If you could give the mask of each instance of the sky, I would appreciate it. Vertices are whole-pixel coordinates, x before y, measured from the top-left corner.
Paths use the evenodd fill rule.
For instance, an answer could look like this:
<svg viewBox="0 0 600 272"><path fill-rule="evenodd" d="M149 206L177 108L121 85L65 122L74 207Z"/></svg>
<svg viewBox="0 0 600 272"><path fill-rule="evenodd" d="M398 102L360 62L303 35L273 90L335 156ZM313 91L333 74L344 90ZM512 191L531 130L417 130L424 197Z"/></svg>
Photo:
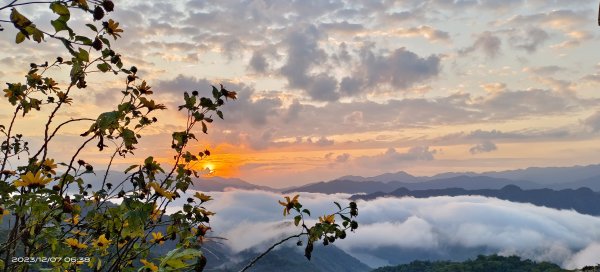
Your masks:
<svg viewBox="0 0 600 272"><path fill-rule="evenodd" d="M170 109L158 115L159 123L145 131L135 156L117 159L116 168L123 168L151 154L165 164L172 163L170 136L173 130L182 130L185 116L176 111L184 91L196 90L210 96L210 85L222 84L239 95L239 99L227 104L224 110L225 119L212 124L208 133L191 146L192 151L211 149L213 156L196 166L215 176L240 178L257 184L282 187L330 179L347 174L367 176L390 172L405 171L419 176L451 171L486 171L542 166L567 166L599 163L600 137L600 76L597 2L586 0L381 0L225 1L182 0L178 1L118 1L113 17L125 31L122 39L113 42L127 65L137 65L140 76L148 81L158 100ZM0 35L0 78L3 82L22 80L30 62L40 63L66 54L59 43L50 42L40 45L28 42L18 47L13 44L15 32L7 27ZM75 104L59 113L58 118L93 117L112 109L118 101L123 79L101 76L88 79L89 88L74 95ZM90 124L76 124L66 128L51 146L57 160L65 160ZM39 126L46 111L17 120L17 130L31 136L34 147L43 133ZM110 153L91 148L83 150L82 158L95 164L98 170L108 161ZM55 17L50 12L24 7L21 12L42 25ZM0 103L0 123L7 123L11 109L3 99ZM87 17L74 17L74 22L88 22Z"/></svg>

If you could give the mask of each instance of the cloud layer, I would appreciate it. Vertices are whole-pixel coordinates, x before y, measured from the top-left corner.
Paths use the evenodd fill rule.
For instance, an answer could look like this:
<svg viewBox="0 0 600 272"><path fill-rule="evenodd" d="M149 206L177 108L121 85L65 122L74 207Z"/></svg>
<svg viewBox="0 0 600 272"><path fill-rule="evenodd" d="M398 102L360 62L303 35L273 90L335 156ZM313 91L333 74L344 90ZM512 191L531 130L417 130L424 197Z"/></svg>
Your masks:
<svg viewBox="0 0 600 272"><path fill-rule="evenodd" d="M568 268L573 268L596 264L600 260L596 253L600 243L600 218L581 214L571 211L553 209L477 196L458 197L410 198L381 198L371 201L358 203L360 228L346 239L335 242L337 246L372 266L400 262L403 252L429 252L429 256L435 258L461 258L470 256L458 256L452 252L470 252L471 257L483 253L488 254L517 255L539 261L551 261ZM215 195L215 200L208 207L218 214L211 223L217 234L231 238L224 243L235 251L253 249L260 251L284 235L294 233L294 228L285 222L292 218L281 218L281 207L277 203L281 195L259 191L231 191ZM301 203L316 216L335 210L332 201L347 202L344 195L326 195L305 193L300 196Z"/></svg>

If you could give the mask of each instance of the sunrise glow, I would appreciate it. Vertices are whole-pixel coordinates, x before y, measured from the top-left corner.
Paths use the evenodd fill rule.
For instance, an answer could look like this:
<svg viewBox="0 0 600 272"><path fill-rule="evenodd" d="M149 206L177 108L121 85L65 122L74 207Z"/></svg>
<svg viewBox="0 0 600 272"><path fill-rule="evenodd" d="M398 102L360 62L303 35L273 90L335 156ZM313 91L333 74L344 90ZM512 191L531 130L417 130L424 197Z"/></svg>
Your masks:
<svg viewBox="0 0 600 272"><path fill-rule="evenodd" d="M254 183L282 187L329 179L348 174L374 175L385 172L405 171L427 175L462 169L481 171L521 168L532 166L566 166L597 163L597 152L589 146L598 146L600 126L597 103L600 84L597 51L600 45L594 20L596 5L588 1L509 1L505 2L467 1L460 7L450 4L427 8L429 1L392 1L375 5L351 1L339 1L327 7L319 1L305 4L249 2L244 4L219 2L187 6L182 2L168 6L175 17L157 14L130 17L136 8L134 2L125 1L114 14L127 34L137 37L115 45L127 52L124 62L138 67L159 100L170 109L157 114L158 124L143 131L136 154L114 160L115 167L124 168L152 153L164 164L174 164L170 141L171 131L184 129L185 115L177 110L184 91L198 90L201 95L210 95L211 86L221 84L238 93L238 100L228 100L223 109L224 121L215 115L206 134L194 130L198 141L190 144L195 153L209 148L212 155L193 167L212 176L241 178ZM59 113L59 118L96 115L106 111L118 97L120 81L104 83L100 77L90 77L86 93L74 92L73 97L84 102ZM16 50L8 44L14 40L14 32L3 31L1 61L5 68L0 74L6 81L22 78L23 70L12 64L16 58L28 58L29 48ZM63 150L83 139L78 135L90 125L74 123L69 125L53 145ZM199 15L219 12L254 22L243 25L202 20ZM41 118L47 112L43 111L16 125L15 131L44 132L33 129L43 125ZM53 48L36 47L36 59L55 59ZM106 158L95 155L91 147L81 151L87 160L106 164ZM3 100L0 114L7 117L9 108ZM323 11L318 16L307 10ZM197 34L189 34L190 29L197 29ZM168 23L165 18L179 18Z"/></svg>

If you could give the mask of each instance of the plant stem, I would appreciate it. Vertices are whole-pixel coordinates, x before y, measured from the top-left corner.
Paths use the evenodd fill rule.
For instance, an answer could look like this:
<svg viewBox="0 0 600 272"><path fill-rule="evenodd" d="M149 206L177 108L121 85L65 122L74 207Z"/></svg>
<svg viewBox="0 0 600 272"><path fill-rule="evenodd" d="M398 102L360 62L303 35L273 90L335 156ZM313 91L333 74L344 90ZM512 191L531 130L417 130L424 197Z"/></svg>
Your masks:
<svg viewBox="0 0 600 272"><path fill-rule="evenodd" d="M303 232L302 233L291 236L288 237L274 244L270 247L264 252L255 258L248 264L242 269L241 268L240 272L243 272L249 269L272 250L279 245L280 245L293 238L298 238L304 235L308 234Z"/></svg>
<svg viewBox="0 0 600 272"><path fill-rule="evenodd" d="M8 159L9 147L10 140L12 129L13 128L16 117L21 107L20 108L20 104L16 109L13 115L9 128L7 132L6 149L4 152L4 156L1 168L0 167L0 171L4 171Z"/></svg>

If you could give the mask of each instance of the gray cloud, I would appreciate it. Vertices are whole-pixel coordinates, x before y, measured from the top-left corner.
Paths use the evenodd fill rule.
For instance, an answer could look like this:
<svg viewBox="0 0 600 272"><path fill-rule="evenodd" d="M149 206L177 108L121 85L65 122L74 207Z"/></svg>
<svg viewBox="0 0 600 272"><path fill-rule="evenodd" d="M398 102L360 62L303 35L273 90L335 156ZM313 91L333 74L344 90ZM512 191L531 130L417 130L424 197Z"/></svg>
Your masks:
<svg viewBox="0 0 600 272"><path fill-rule="evenodd" d="M176 78L169 80L164 80L158 81L155 85L154 89L161 93L169 93L174 94L181 95L185 92L190 92L194 90L203 89L208 89L210 86L216 84L204 79L198 79L194 77L179 74Z"/></svg>
<svg viewBox="0 0 600 272"><path fill-rule="evenodd" d="M323 73L316 76L312 78L307 90L308 95L315 100L322 101L335 101L340 97L337 91L338 87L338 83L335 78Z"/></svg>
<svg viewBox="0 0 600 272"><path fill-rule="evenodd" d="M312 67L319 64L327 62L327 55L323 50L319 48L317 43L322 35L315 26L309 25L296 32L291 32L286 41L288 48L287 61L280 71L282 75L286 77L289 87L292 88L305 90L308 95L313 99L319 101L334 101L338 99L338 83L336 78L323 73L315 75L310 73Z"/></svg>
<svg viewBox="0 0 600 272"><path fill-rule="evenodd" d="M600 83L600 74L596 74L598 73L594 74L590 74L585 76L581 78L582 80L596 83Z"/></svg>
<svg viewBox="0 0 600 272"><path fill-rule="evenodd" d="M254 71L260 73L266 73L269 67L269 64L267 60L264 55L259 52L255 51L252 56L249 63L249 68Z"/></svg>
<svg viewBox="0 0 600 272"><path fill-rule="evenodd" d="M281 73L288 81L289 87L303 89L308 87L311 83L311 78L308 74L311 67L316 64L323 63L327 57L326 53L321 48L320 50L317 43L321 36L321 34L315 26L309 25L292 32L288 36L285 41L288 48L287 56L287 60L285 64L281 69Z"/></svg>
<svg viewBox="0 0 600 272"><path fill-rule="evenodd" d="M538 90L528 91L503 91L499 93L488 94L482 97L472 97L468 95L454 95L432 99L413 99L391 100L384 103L362 102L343 103L339 102L332 103L322 106L294 103L287 109L281 121L274 120L273 125L278 127L282 136L289 137L314 134L313 130L309 130L305 128L318 128L319 134L326 135L383 130L395 130L408 127L423 126L433 126L441 124L455 124L478 123L499 120L508 120L530 116L562 114L580 109L584 104L592 101L581 101L558 92ZM491 131L474 131L465 138L464 142L469 143L474 139L478 140L511 139L564 137L570 135L563 130L554 130L545 132L527 131L513 131L509 132Z"/></svg>
<svg viewBox="0 0 600 272"><path fill-rule="evenodd" d="M483 142L478 144L470 148L469 151L472 154L477 154L491 152L497 150L497 147L493 142L489 141L485 141Z"/></svg>
<svg viewBox="0 0 600 272"><path fill-rule="evenodd" d="M363 83L361 79L348 77L344 77L340 83L340 91L343 95L348 96L353 96L359 94L362 90L363 92Z"/></svg>
<svg viewBox="0 0 600 272"><path fill-rule="evenodd" d="M326 31L338 32L350 34L363 30L364 28L362 24L352 23L347 22L349 21L341 21L343 22L329 23L322 23L319 28L323 28Z"/></svg>
<svg viewBox="0 0 600 272"><path fill-rule="evenodd" d="M415 146L417 147L412 147L406 152L399 152L394 148L388 148L384 153L371 156L364 156L355 158L354 162L361 166L372 167L375 169L385 169L397 167L405 163L417 161L429 161L434 160L434 156L437 152L437 150L432 150L427 146Z"/></svg>
<svg viewBox="0 0 600 272"><path fill-rule="evenodd" d="M479 129L477 130L471 131L470 133L466 135L466 138L473 139L481 139L485 140L498 139L515 138L519 138L523 137L523 135L518 133L512 132L504 132L497 130L493 130L487 131Z"/></svg>
<svg viewBox="0 0 600 272"><path fill-rule="evenodd" d="M333 145L334 143L334 141L326 138L327 137L322 137L320 138L314 142L316 144L320 146L326 146ZM310 142L313 140L309 139L309 143Z"/></svg>
<svg viewBox="0 0 600 272"><path fill-rule="evenodd" d="M412 147L405 153L398 153L395 149L391 148L386 151L384 155L385 156L392 159L401 161L406 160L434 160L434 155L438 151L434 150L430 150L428 146L419 146L417 147Z"/></svg>
<svg viewBox="0 0 600 272"><path fill-rule="evenodd" d="M204 50L215 48L221 52L232 51L244 52L244 64L248 64L248 70L263 76L274 71L274 80L286 80L287 85L302 91L315 101L330 102L326 105L316 106L298 96L291 98L300 100L290 104L285 99L287 87L268 94L255 91L252 80L260 81L266 78L250 79L243 77L235 79L250 82L246 85L224 81L226 87L240 92L240 99L226 106L225 113L231 135L226 138L240 141L240 135L252 135L254 141L259 141L267 127L277 127L269 142L285 137L329 137L336 134L360 131L395 130L410 127L486 122L578 111L591 103L553 90L508 91L504 88L496 93L477 96L467 93L447 95L433 88L440 95L401 99L401 91L435 80L442 71L442 55L430 50L389 47L369 35L394 17L406 17L407 28L401 30L407 35L429 35L433 39L441 40L454 35L454 30L438 23L445 13L432 12L431 6L456 9L488 7L499 8L503 5L513 5L520 1L418 1L414 0L398 2L390 1L369 2L332 0L301 3L280 1L248 1L243 3L220 1L193 1L181 4L167 4L153 1L141 4L124 3L116 16L124 25L130 25L122 41L130 51L145 58L158 52L170 53L171 48L185 61L205 60ZM543 41L545 31L555 36L550 30L556 27L580 25L590 12L565 9L574 5L561 3L561 9L511 17L504 22L512 29L517 24L523 31L513 33L521 38L513 43L524 50L535 50L548 41ZM153 84L157 94L170 93L178 96L184 91L194 90L209 91L210 84L222 83L194 77L180 75L171 79L164 79ZM502 42L493 42L501 32L492 29L487 35L466 36L474 41L474 49L492 57L499 54ZM557 66L531 68L530 72L545 75L563 71ZM371 94L384 94L388 101L369 102ZM338 35L358 32L364 35L341 41ZM244 18L245 25L235 21L214 18ZM151 8L158 10L150 15L139 11ZM489 27L505 26L500 22ZM486 14L493 11L478 9ZM7 41L13 38L4 33ZM99 101L106 96L97 95ZM541 30L539 25L548 25Z"/></svg>
<svg viewBox="0 0 600 272"><path fill-rule="evenodd" d="M548 33L542 29L533 27L535 28L530 28L525 31L520 31L510 36L510 41L512 46L518 49L522 49L528 53L534 53L538 48L541 45L549 39L550 37Z"/></svg>
<svg viewBox="0 0 600 272"><path fill-rule="evenodd" d="M476 51L482 51L486 57L490 58L494 58L500 54L501 46L502 42L500 38L496 36L490 31L485 31L477 36L475 41L472 46L459 50L459 54L464 55L469 54Z"/></svg>
<svg viewBox="0 0 600 272"><path fill-rule="evenodd" d="M583 119L583 124L588 127L593 131L596 132L600 131L600 111L598 111L588 117L584 120Z"/></svg>
<svg viewBox="0 0 600 272"><path fill-rule="evenodd" d="M600 218L579 214L573 211L561 210L477 196L410 198L381 198L371 201L359 201L359 229L344 240L336 241L335 245L370 265L383 265L398 261L405 252L426 251L439 258L462 258L459 252L471 249L471 255L484 251L490 254L515 255L539 261L551 261L562 265L567 268L573 268L596 264L600 259L594 250L600 242L600 234L595 231L600 228ZM214 195L215 200L207 204L208 208L218 214L211 221L211 225L218 235L237 238L224 240L225 245L236 251L251 249L261 251L279 238L297 231L290 223L291 218L281 218L281 206L276 203L282 197L278 194L258 191L231 191ZM300 202L314 214L324 214L333 211L332 200L343 204L348 202L345 195L327 195L304 193L300 197ZM244 233L255 233L258 235L239 235Z"/></svg>
<svg viewBox="0 0 600 272"><path fill-rule="evenodd" d="M342 42L338 47L338 51L332 55L332 59L333 59L335 64L338 65L342 65L350 63L352 61L352 57L349 52L348 49L349 49L348 45L344 42Z"/></svg>
<svg viewBox="0 0 600 272"><path fill-rule="evenodd" d="M490 130L485 130L479 129L468 132L461 131L461 132L452 133L431 139L430 142L437 145L468 144L474 141L479 141L481 142L471 148L471 153L486 150L493 151L495 146L494 142L521 142L519 143L544 140L559 140L567 138L579 138L583 137L575 125L571 126L558 128L544 129L532 129L534 128L512 131L502 131L494 129Z"/></svg>
<svg viewBox="0 0 600 272"><path fill-rule="evenodd" d="M492 116L496 118L504 118L508 116L513 116L516 111L521 115L532 114L555 113L573 110L573 107L577 107L581 106L577 98L574 98L559 92L537 89L522 91L507 91L494 93L487 97L480 99L480 106L485 110L489 112L493 112Z"/></svg>
<svg viewBox="0 0 600 272"><path fill-rule="evenodd" d="M433 55L423 58L405 48L399 48L388 54L376 54L365 46L361 51L361 67L359 67L359 78L369 86L376 86L382 83L388 83L393 87L401 89L405 89L410 87L417 83L430 79L438 75L441 69L440 64L441 60L439 56Z"/></svg>
<svg viewBox="0 0 600 272"><path fill-rule="evenodd" d="M480 0L479 3L482 7L488 8L496 10L501 10L516 6L517 5L523 4L524 0Z"/></svg>
<svg viewBox="0 0 600 272"><path fill-rule="evenodd" d="M359 111L356 111L344 116L344 120L343 118L344 123L349 124L354 124L358 125L362 123L364 119L363 114L363 112Z"/></svg>
<svg viewBox="0 0 600 272"><path fill-rule="evenodd" d="M567 69L563 67L556 65L547 65L549 66L531 67L527 67L523 69L524 71L533 73L537 75L548 76L548 75L552 75L556 73L566 71Z"/></svg>
<svg viewBox="0 0 600 272"><path fill-rule="evenodd" d="M464 9L464 8L476 6L478 4L478 0L431 0L430 2L432 6L439 5L446 7L460 9Z"/></svg>
<svg viewBox="0 0 600 272"><path fill-rule="evenodd" d="M248 123L252 126L261 127L267 124L268 118L274 115L282 107L282 101L275 96L256 99L251 99L255 92L253 88L244 84L228 82L211 82L206 79L200 79L183 75L179 75L173 79L158 81L153 90L162 93L166 92L175 95L177 101L174 106L179 105L180 98L184 91L190 92L197 89L201 95L210 97L211 85L223 84L227 89L238 93L238 99L233 102L225 104L222 109L228 119L228 123Z"/></svg>
<svg viewBox="0 0 600 272"><path fill-rule="evenodd" d="M591 33L586 31L574 31L566 33L567 39L560 43L551 46L551 48L556 49L561 49L577 47L578 46L585 41L590 40L595 36Z"/></svg>
<svg viewBox="0 0 600 272"><path fill-rule="evenodd" d="M576 11L568 9L555 9L548 12L543 12L534 14L526 15L518 15L514 16L508 20L508 23L513 24L517 26L530 25L543 25L555 27L569 27L584 24L593 13L589 11Z"/></svg>
<svg viewBox="0 0 600 272"><path fill-rule="evenodd" d="M351 155L347 153L342 153L344 154L341 154L335 157L335 162L339 163L343 163L348 161L350 159Z"/></svg>
<svg viewBox="0 0 600 272"><path fill-rule="evenodd" d="M309 25L289 34L285 41L288 50L286 63L280 69L281 74L287 79L289 87L304 90L313 99L319 101L337 101L341 95L348 96L358 95L367 90L374 90L372 86L383 86L387 85L395 89L406 89L416 84L433 78L439 74L441 69L441 58L436 55L431 55L425 58L421 57L405 48L400 48L388 53L375 53L367 45L360 50L359 62L352 74L343 77L340 83L335 77L322 73L315 74L311 72L314 68L327 62L329 58L323 49L319 48L318 42L322 37L321 31L314 26ZM332 55L333 60L348 62L349 55L344 45L340 45L340 55ZM444 35L431 29L422 29L434 38L441 39Z"/></svg>
<svg viewBox="0 0 600 272"><path fill-rule="evenodd" d="M325 105L319 106L308 104L295 100L287 106L276 92L257 92L247 85L236 83L222 82L228 89L238 91L239 99L226 104L223 109L227 124L224 128L232 133L221 137L233 144L246 143L249 147L261 149L290 145L277 139L295 137L325 137L347 133L387 130L395 130L410 127L473 123L500 120L508 120L529 116L560 114L576 111L592 101L582 100L562 92L543 90L511 91L503 90L476 97L464 93L429 99L419 98L396 100L391 100L381 103L367 101L347 102L332 101ZM541 132L525 131L500 132L496 131L475 131L452 138L450 136L433 139L429 142L413 143L409 145L426 145L432 143L472 143L474 139L479 141L500 139L527 140L535 137L553 139L568 137L574 135L566 129ZM181 93L185 90L189 91L197 89L204 95L209 94L210 84L208 80L180 75L170 80L159 81L153 88L157 94L165 93L174 95L173 101L179 101ZM314 95L326 95L328 90L333 90L333 85L323 84L321 91ZM265 129L270 127L278 129L265 138ZM170 109L179 104L173 102ZM212 133L217 138L218 131ZM397 143L402 146L407 143Z"/></svg>
<svg viewBox="0 0 600 272"><path fill-rule="evenodd" d="M421 36L429 40L434 41L450 41L450 36L448 32L442 31L426 25L422 25L422 26L405 29L400 29L396 31L397 34L410 37L415 36Z"/></svg>

